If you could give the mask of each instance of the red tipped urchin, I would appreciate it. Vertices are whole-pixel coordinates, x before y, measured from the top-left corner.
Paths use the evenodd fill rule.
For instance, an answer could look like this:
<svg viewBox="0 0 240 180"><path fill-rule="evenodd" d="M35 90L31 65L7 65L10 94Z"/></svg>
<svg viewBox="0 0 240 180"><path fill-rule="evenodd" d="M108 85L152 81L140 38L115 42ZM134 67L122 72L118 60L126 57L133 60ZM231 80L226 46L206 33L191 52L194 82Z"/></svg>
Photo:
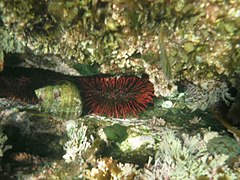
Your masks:
<svg viewBox="0 0 240 180"><path fill-rule="evenodd" d="M137 117L137 114L142 111L145 110L149 103L152 103L154 94L153 86L146 77L141 78L135 77L126 76L124 77L99 77L81 78L83 93L83 99L86 105L89 110L88 113L92 113L102 115L106 115L112 117L122 117L125 119L127 114L128 115L132 114Z"/></svg>

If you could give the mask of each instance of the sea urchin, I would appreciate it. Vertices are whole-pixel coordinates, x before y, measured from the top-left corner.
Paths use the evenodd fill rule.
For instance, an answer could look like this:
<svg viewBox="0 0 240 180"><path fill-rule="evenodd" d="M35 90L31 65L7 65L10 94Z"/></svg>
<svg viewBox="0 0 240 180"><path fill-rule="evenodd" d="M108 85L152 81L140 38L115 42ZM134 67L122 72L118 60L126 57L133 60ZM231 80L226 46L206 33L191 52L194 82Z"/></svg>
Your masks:
<svg viewBox="0 0 240 180"><path fill-rule="evenodd" d="M145 110L149 103L152 103L154 94L153 85L149 81L147 77L142 77L142 78L130 76L123 76L121 77L97 77L81 78L83 100L88 109L88 113L92 113L100 115L106 115L112 117L122 117L125 119L127 115L133 115L137 117L137 114L142 111Z"/></svg>

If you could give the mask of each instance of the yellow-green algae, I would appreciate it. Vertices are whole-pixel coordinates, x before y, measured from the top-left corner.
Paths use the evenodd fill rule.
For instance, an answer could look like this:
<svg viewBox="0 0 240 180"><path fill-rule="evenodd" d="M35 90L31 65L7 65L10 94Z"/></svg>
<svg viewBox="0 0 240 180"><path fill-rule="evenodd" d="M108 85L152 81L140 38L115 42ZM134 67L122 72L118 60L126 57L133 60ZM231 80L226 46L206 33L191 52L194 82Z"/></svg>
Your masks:
<svg viewBox="0 0 240 180"><path fill-rule="evenodd" d="M3 130L1 126L0 128L0 158L3 157L4 152L8 150L9 148L10 150L12 146L11 145L7 145L5 144L8 138L7 137L3 132ZM0 167L1 169L1 165Z"/></svg>
<svg viewBox="0 0 240 180"><path fill-rule="evenodd" d="M184 77L192 81L198 81L199 77L208 79L217 78L221 75L232 75L239 72L239 36L240 2L236 1L208 1L204 0L198 1L181 0L165 1L166 0L154 1L145 0L137 1L132 0L128 1L123 0L107 1L88 0L80 1L58 1L52 0L36 2L32 0L22 1L19 0L13 1L2 0L0 4L1 17L2 21L0 28L1 28L1 37L8 32L6 36L14 36L16 42L20 42L24 47L36 55L40 55L44 56L48 55L61 57L64 62L71 66L78 64L100 64L100 72L109 73L145 73L150 74L152 71L146 69L155 67L159 70L166 71L159 62L163 61L159 56L160 50L158 39L160 27L164 29L166 53L169 60L173 77L173 82ZM7 43L1 42L4 51L16 52L16 49L12 48L12 43ZM158 78L162 75L154 71L156 75L150 78ZM169 82L161 81L164 85Z"/></svg>
<svg viewBox="0 0 240 180"><path fill-rule="evenodd" d="M214 81L212 89L221 87L220 77L230 78L239 73L239 51L240 2L236 1L209 0L174 0L170 1L164 0L151 1L147 0L132 0L128 1L124 0L105 1L89 0L57 1L53 0L39 1L30 0L24 1L17 0L13 1L0 0L0 35L1 39L0 46L4 54L18 53L30 60L35 60L38 65L46 61L45 66L55 65L57 70L60 60L72 67L88 67L93 64L101 73L123 74L121 73L140 74L145 73L150 76L150 80L154 85L156 95L171 95L176 89L175 82L182 79L187 79L196 85L207 84L207 89ZM219 178L228 179L228 173L234 177L238 176L239 168L233 170L226 167L226 156L210 155L205 151L204 157L208 155L210 159L206 159L196 156L196 152L188 149L190 145L178 143L183 140L176 137L173 133L172 144L168 144L168 150L175 149L171 147L177 144L181 151L188 148L185 159L191 159L187 162L179 159L175 176L182 173L182 162L190 169L200 164L205 172L210 165L212 171L219 170ZM161 108L152 114L156 116L149 126L159 132L159 128L155 123L160 123L162 115L167 113L166 121L173 118L184 128L189 125L186 115L190 111L185 111L181 114L176 109L179 104L175 102L173 108L167 109ZM172 79L166 79L166 70L167 66L163 66L163 59L161 47L159 41L159 32L162 27L164 38L164 50L171 69ZM149 163L141 177L156 177L164 168ZM167 139L170 130L164 130L157 136L156 143L162 145ZM163 154L162 158L168 158L176 164L176 159ZM43 171L54 174L57 168L53 163L52 171ZM190 136L186 139L199 140L199 136ZM195 124L187 128L192 129L200 126ZM91 163L96 163L96 157L92 157ZM180 114L186 117L183 120L179 119ZM60 171L64 178L67 172ZM184 171L185 177L189 175L188 171ZM227 173L221 173L224 167ZM81 167L73 166L80 171ZM203 175L199 179L208 178ZM92 72L86 71L85 76ZM106 122L98 121L99 125ZM92 122L88 128L93 126ZM138 118L137 122L142 123ZM174 151L171 153L180 153Z"/></svg>

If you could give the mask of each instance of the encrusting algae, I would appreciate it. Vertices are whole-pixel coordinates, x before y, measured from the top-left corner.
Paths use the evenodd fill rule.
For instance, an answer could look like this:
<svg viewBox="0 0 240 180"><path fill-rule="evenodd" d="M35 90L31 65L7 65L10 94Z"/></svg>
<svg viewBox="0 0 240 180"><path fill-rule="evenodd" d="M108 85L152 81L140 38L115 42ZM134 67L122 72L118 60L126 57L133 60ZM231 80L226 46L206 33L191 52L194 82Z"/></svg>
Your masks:
<svg viewBox="0 0 240 180"><path fill-rule="evenodd" d="M240 1L228 0L140 0L112 0L74 0L70 1L60 0L24 0L0 0L0 124L8 138L7 144L12 145L12 151L5 151L0 163L0 179L12 178L29 179L33 178L60 179L72 178L107 179L240 179L239 144L230 145L235 141L226 130L230 131L239 142L240 132L237 128L240 121L237 116L239 89L240 25ZM24 167L16 162L20 157L39 161L31 166ZM220 113L222 104L229 116L225 116ZM234 150L234 157L230 162L229 157L232 146ZM230 118L235 113L235 120ZM180 88L183 83L186 89ZM220 105L218 111L213 110ZM220 135L214 139L216 133ZM87 87L89 83L93 86Z"/></svg>

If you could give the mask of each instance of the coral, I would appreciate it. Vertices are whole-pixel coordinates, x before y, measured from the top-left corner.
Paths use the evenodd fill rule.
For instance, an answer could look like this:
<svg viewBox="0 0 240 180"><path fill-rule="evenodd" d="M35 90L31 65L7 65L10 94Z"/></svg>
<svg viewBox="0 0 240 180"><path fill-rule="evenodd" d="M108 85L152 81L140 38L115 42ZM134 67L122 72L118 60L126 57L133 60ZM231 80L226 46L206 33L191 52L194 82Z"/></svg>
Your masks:
<svg viewBox="0 0 240 180"><path fill-rule="evenodd" d="M202 121L201 117L194 116L190 121L189 119L189 123L192 125L197 125L198 124Z"/></svg>
<svg viewBox="0 0 240 180"><path fill-rule="evenodd" d="M231 103L229 102L235 99L230 95L229 90L229 89L226 82L223 82L215 80L203 80L198 82L201 85L197 85L190 83L186 83L186 98L185 100L188 107L194 111L194 110L199 109L203 111L210 107L214 105L221 100L225 102L228 106Z"/></svg>
<svg viewBox="0 0 240 180"><path fill-rule="evenodd" d="M207 144L207 148L209 153L211 153L224 154L229 156L229 159L236 159L240 154L240 146L236 140L228 136L219 136L214 138L213 138L208 141Z"/></svg>
<svg viewBox="0 0 240 180"><path fill-rule="evenodd" d="M139 170L137 165L127 163L123 164L122 163L118 163L118 166L121 170L122 171L118 174L118 178L121 179L134 179L139 172L141 170Z"/></svg>
<svg viewBox="0 0 240 180"><path fill-rule="evenodd" d="M80 93L77 87L77 86L72 83L67 81L62 81L64 82L60 83L50 86L43 87L39 89L36 89L35 92L39 100L40 105L42 106L42 110L53 115L69 119L75 119L80 117L82 113L82 101L80 95Z"/></svg>
<svg viewBox="0 0 240 180"><path fill-rule="evenodd" d="M182 134L182 139L177 138L174 132L170 130L162 138L162 140L159 144L158 151L155 156L155 161L154 165L148 165L140 175L141 179L196 179L200 178L215 179L222 178L231 179L235 179L237 178L233 171L229 168L226 162L228 155L222 154L210 154L207 150L206 144L202 141L199 134L194 136L190 136L186 134Z"/></svg>
<svg viewBox="0 0 240 180"><path fill-rule="evenodd" d="M106 179L110 179L113 175L113 177L117 175L121 170L118 167L116 162L114 162L112 158L102 158L104 159L99 159L97 162L97 168L92 168L88 175L89 178L98 180L99 179L105 180Z"/></svg>
<svg viewBox="0 0 240 180"><path fill-rule="evenodd" d="M88 127L82 124L84 123L81 123L81 125L78 125L77 121L75 121L71 120L66 122L66 129L68 137L68 141L64 144L64 149L66 152L66 154L62 157L64 158L66 162L79 161L81 161L78 163L83 163L84 161L83 157L82 159L84 153L91 145L91 141L86 135Z"/></svg>
<svg viewBox="0 0 240 180"><path fill-rule="evenodd" d="M138 113L146 109L147 106L152 102L154 94L153 93L153 87L146 77L138 78L140 77L131 77L123 76L121 77L99 77L81 78L79 82L83 84L82 88L83 94L83 99L86 105L89 109L88 112L103 115L118 117L122 117L126 118L127 115L132 115L137 116Z"/></svg>
<svg viewBox="0 0 240 180"><path fill-rule="evenodd" d="M118 163L111 158L111 157L109 158L104 158L98 159L96 166L97 167L92 168L88 173L87 171L86 177L90 179L97 180L117 179L130 179L128 180L134 179L139 171L135 165L127 163L124 164Z"/></svg>
<svg viewBox="0 0 240 180"><path fill-rule="evenodd" d="M167 127L170 114L177 122L181 113L177 107L180 103L171 99L177 90L177 82L186 79L192 83L187 91L186 100L190 109L196 109L207 110L222 99L227 105L232 99L228 92L227 82L240 73L239 59L240 55L239 41L240 15L239 10L240 2L232 0L225 1L221 0L160 0L156 1L148 0L118 0L114 1L104 0L100 1L94 0L66 0L43 0L37 1L33 0L19 1L0 0L0 72L2 63L12 66L34 67L51 70L71 75L98 75L102 73L118 76L147 74L149 83L151 87L150 99L146 101L141 99L144 104L141 108L136 107L137 103L132 106L119 111L118 101L111 105L112 109L106 110L110 103L105 106L101 103L97 108L96 104L91 108L95 107L98 114L102 109L106 109L102 113L118 117L136 115L146 108L148 102L152 102L152 96L164 96L162 101L171 100L174 104L168 109L162 107L153 112L156 123L164 123L161 118L165 118ZM213 179L221 176L231 177L231 173L224 161L227 157L221 154L216 155L207 153L204 146L204 151L201 155L201 147L191 149L183 139L176 138L166 144L164 139L160 143L167 149L159 151L162 155L156 161L155 165L149 165L147 170L158 178L162 176L162 172L173 178L195 178L191 173L201 176L199 171L204 171L206 176ZM17 121L16 115L21 115L25 112L24 107L30 108L30 105L24 105L16 110L10 105L9 101L2 107L12 108L11 111L1 111L1 114L9 112L8 119L12 118ZM142 122L139 118L132 125L133 119L118 121L132 126L138 124L146 125L149 121ZM28 87L23 79L19 80L15 79L16 85L8 86L24 90L22 87ZM169 157L168 151L181 151L184 156ZM16 90L10 89L17 98L30 94L15 94ZM118 132L109 134L118 142ZM82 148L79 141L68 145ZM122 97L119 92L114 91L114 98ZM239 103L235 100L236 105L232 106L232 113L236 112L233 107L238 107ZM79 155L69 155L69 161L73 159ZM160 129L153 125L154 133ZM88 90L81 93L86 97ZM28 130L33 126L29 125L24 128ZM195 123L198 119L193 119L190 123ZM179 123L184 128L188 124ZM88 99L84 103L93 103ZM84 140L72 135L73 138ZM79 154L77 149L73 154ZM149 137L145 134L138 136ZM172 164L168 164L167 157ZM217 158L219 158L219 167L217 163ZM23 126L21 121L24 117L18 121ZM17 64L11 60L17 60ZM88 67L94 67L89 71ZM47 86L43 85L35 89ZM125 92L123 98L127 98ZM187 140L194 144L193 140ZM195 128L198 124L193 124ZM81 129L81 125L76 126ZM68 154L72 154L69 149ZM100 101L104 99L96 99Z"/></svg>

